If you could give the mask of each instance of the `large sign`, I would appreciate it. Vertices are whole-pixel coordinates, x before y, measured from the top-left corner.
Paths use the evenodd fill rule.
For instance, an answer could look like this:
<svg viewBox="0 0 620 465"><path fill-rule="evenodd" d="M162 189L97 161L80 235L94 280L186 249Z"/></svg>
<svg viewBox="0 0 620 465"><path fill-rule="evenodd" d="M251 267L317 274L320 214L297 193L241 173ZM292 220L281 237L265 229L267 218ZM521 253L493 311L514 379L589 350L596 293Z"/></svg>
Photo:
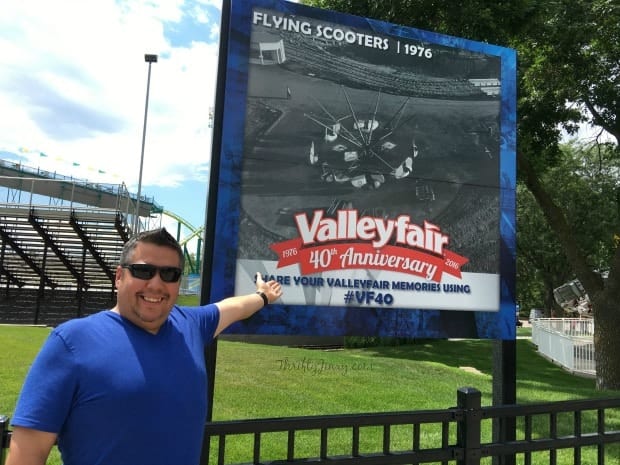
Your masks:
<svg viewBox="0 0 620 465"><path fill-rule="evenodd" d="M211 300L253 291L256 271L283 284L282 301L229 328L235 333L425 337L462 337L510 339L515 337L515 52L510 49L277 0L232 1L228 39L222 117L221 150L215 154L217 195L211 275Z"/></svg>

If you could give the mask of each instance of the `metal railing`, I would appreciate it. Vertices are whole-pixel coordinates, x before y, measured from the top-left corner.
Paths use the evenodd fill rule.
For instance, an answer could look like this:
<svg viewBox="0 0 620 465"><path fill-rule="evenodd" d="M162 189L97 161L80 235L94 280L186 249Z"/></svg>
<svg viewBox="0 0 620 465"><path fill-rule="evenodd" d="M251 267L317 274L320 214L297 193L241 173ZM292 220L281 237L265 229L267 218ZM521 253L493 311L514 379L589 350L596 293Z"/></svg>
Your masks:
<svg viewBox="0 0 620 465"><path fill-rule="evenodd" d="M0 415L0 465L5 463L6 450L8 449L10 441L10 436L11 434L8 428L9 418L5 415Z"/></svg>
<svg viewBox="0 0 620 465"><path fill-rule="evenodd" d="M4 186L7 190L7 202L27 203L31 205L42 203L34 200L36 195L47 199L51 202L59 203L66 199L71 207L76 203L116 209L128 215L136 214L147 217L151 214L163 214L163 208L155 202L153 197L138 195L129 192L125 184L97 183L36 168L25 166L20 163L11 162L6 160L0 160L0 171L9 172L9 176L0 174L0 187ZM20 193L26 194L29 198L22 201ZM144 204L144 208L139 208L140 212L135 211L140 204ZM16 192L10 195L11 189Z"/></svg>
<svg viewBox="0 0 620 465"><path fill-rule="evenodd" d="M481 393L473 388L460 388L457 392L457 406L444 410L341 415L214 422L206 425L201 464L299 465L318 462L342 465L417 464L425 463L467 465L491 464L512 465L518 460L525 465L557 464L559 455L562 462L578 465L611 463L620 451L620 398L567 401L527 405L481 406Z"/></svg>
<svg viewBox="0 0 620 465"><path fill-rule="evenodd" d="M540 353L566 369L572 372L589 376L596 376L596 371L594 345L593 341L594 327L594 320L589 318L541 318L532 320L532 341L537 347Z"/></svg>
<svg viewBox="0 0 620 465"><path fill-rule="evenodd" d="M382 465L439 464L474 465L487 464L512 465L516 463L531 465L566 463L594 465L615 464L620 454L620 398L575 400L523 405L481 406L481 392L474 388L464 387L457 390L457 406L442 410L315 416L211 422L205 426L203 450L200 464L306 465L310 463L328 462L332 465ZM10 441L7 416L0 416L1 445L0 462Z"/></svg>

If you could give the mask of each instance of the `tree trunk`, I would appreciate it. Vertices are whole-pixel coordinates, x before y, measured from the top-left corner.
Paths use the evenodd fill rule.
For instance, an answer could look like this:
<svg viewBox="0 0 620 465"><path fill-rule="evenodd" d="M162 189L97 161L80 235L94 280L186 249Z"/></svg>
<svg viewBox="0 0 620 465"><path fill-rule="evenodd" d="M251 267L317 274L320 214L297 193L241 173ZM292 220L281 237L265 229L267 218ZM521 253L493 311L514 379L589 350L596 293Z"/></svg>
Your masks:
<svg viewBox="0 0 620 465"><path fill-rule="evenodd" d="M604 284L604 290L591 298L594 320L594 343L597 380L597 388L604 390L611 389L620 390L620 338L618 334L620 327L620 278L620 248L617 248L610 263L608 277Z"/></svg>
<svg viewBox="0 0 620 465"><path fill-rule="evenodd" d="M539 204L551 228L556 232L573 270L583 286L591 301L594 320L594 350L595 354L597 387L602 390L620 390L620 338L617 333L620 328L620 283L614 282L620 271L620 251L617 250L614 259L611 264L608 281L604 283L602 277L588 266L587 262L577 244L564 215L540 182L532 166L522 154L518 159L518 167L523 179Z"/></svg>
<svg viewBox="0 0 620 465"><path fill-rule="evenodd" d="M597 388L603 390L620 390L620 339L619 335L620 323L620 300L611 292L607 291L599 294L598 298L594 300L593 304L594 326L594 349L595 355Z"/></svg>

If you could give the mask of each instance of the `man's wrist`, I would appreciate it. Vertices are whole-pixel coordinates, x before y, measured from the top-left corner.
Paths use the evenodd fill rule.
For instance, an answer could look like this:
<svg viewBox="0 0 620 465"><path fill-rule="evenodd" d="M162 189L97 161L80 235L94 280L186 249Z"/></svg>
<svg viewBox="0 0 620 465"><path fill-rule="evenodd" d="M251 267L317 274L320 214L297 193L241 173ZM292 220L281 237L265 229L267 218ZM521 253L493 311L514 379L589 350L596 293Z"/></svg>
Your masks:
<svg viewBox="0 0 620 465"><path fill-rule="evenodd" d="M266 306L270 303L269 302L267 295L264 292L260 291L256 291L256 294L260 296L263 300L264 304L264 306Z"/></svg>

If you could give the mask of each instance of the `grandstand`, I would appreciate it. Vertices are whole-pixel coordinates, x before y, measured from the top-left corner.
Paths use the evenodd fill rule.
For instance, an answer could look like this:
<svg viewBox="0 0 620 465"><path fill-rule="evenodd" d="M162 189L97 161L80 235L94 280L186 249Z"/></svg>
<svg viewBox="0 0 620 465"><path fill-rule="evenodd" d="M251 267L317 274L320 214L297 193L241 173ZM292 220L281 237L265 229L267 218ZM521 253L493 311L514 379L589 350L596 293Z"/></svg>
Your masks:
<svg viewBox="0 0 620 465"><path fill-rule="evenodd" d="M429 73L413 72L409 66L404 67L395 65L389 67L385 64L378 65L360 61L360 57L353 58L345 54L346 47L316 39L281 31L282 55L289 58L281 63L283 68L295 71L301 62L305 72L311 67L313 75L349 86L380 90L386 93L392 93L396 95L424 98L447 99L464 99L481 100L498 98L501 84L498 78L476 79L464 79L453 77L434 76ZM461 57L471 67L474 60L470 57ZM449 59L453 62L460 58L451 55ZM275 43L273 37L270 43Z"/></svg>
<svg viewBox="0 0 620 465"><path fill-rule="evenodd" d="M0 159L0 193L6 192L6 198L0 200L0 323L56 324L71 318L88 314L115 305L114 275L122 247L133 233L130 226L136 213L137 197L129 193L124 185L96 184L28 167ZM149 227L139 221L149 222L154 215L163 213L163 209L150 198L141 197L137 214L140 226Z"/></svg>

